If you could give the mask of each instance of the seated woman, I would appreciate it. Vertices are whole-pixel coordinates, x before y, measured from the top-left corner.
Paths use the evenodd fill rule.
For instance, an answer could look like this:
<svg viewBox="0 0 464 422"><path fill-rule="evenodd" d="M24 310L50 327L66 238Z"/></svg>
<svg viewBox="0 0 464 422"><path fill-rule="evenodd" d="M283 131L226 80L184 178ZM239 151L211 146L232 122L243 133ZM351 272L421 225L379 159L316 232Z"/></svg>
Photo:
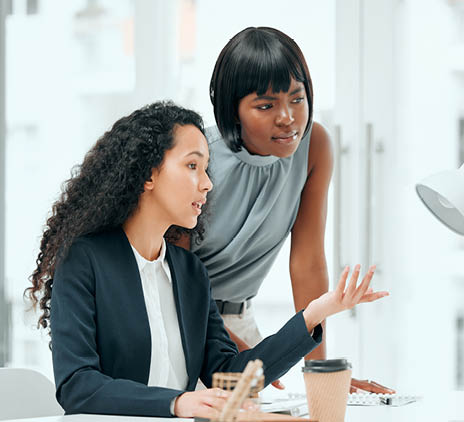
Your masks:
<svg viewBox="0 0 464 422"><path fill-rule="evenodd" d="M196 228L196 239L201 240L201 226L197 221L212 185L207 173L209 154L201 119L196 113L168 103L161 102L147 106L116 122L110 131L104 134L87 154L82 164L66 183L61 197L54 205L42 238L36 269L31 278L33 286L26 290L34 304L40 301L40 326L50 329L57 399L67 413L90 413L157 416L215 416L228 395L216 389L193 391L199 378L209 388L213 372L242 371L249 360L259 358L263 361L266 384L278 378L321 342L322 332L320 322L330 315L352 307L359 303L375 300L388 294L368 289L375 268L370 270L358 287L359 266L356 267L345 291L345 283L350 269L345 269L336 290L323 295L289 320L279 332L265 339L254 348L240 353L229 337L210 293L210 286L205 267L194 254L165 241L175 235L175 230Z"/></svg>

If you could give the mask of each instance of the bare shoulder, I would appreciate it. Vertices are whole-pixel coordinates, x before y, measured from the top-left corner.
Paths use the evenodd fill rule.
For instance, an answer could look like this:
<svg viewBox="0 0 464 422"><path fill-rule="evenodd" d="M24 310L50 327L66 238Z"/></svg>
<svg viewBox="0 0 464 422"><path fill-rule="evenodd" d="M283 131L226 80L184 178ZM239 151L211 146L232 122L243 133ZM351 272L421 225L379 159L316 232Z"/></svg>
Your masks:
<svg viewBox="0 0 464 422"><path fill-rule="evenodd" d="M333 164L333 148L331 139L328 131L323 125L314 121L311 133L310 142L308 161L308 174L317 167L324 167L328 170L331 171Z"/></svg>

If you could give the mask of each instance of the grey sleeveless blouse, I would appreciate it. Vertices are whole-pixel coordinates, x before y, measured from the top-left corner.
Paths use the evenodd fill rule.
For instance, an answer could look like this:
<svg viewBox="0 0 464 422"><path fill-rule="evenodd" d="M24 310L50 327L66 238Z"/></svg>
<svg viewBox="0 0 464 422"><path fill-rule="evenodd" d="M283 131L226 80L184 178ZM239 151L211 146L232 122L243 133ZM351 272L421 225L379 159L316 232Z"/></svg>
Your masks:
<svg viewBox="0 0 464 422"><path fill-rule="evenodd" d="M213 299L235 302L241 302L255 296L291 229L296 218L300 202L300 196L307 178L308 156L310 134L303 138L294 154L286 158L252 155L244 148L238 153L233 153L224 142L217 127L209 127L206 131L210 152L209 172L214 186L208 197L209 208L206 217L205 240L199 245L191 243L191 250L205 263L211 283Z"/></svg>

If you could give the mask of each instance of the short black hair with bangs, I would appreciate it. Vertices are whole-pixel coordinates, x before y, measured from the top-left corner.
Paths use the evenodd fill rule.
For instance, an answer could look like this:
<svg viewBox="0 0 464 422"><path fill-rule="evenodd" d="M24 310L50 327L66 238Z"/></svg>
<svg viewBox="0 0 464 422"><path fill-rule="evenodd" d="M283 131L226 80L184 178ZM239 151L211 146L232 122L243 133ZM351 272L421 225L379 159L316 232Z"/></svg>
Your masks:
<svg viewBox="0 0 464 422"><path fill-rule="evenodd" d="M230 149L234 152L240 151L243 145L240 125L238 117L238 105L240 100L247 95L254 92L262 96L270 87L273 92L287 92L290 86L292 78L304 84L309 106L309 117L304 136L308 133L311 126L313 114L313 91L311 78L306 61L300 49L293 39L277 29L266 27L249 27L236 34L226 45L221 52L217 60L210 83L210 98L213 105L216 122L220 132Z"/></svg>

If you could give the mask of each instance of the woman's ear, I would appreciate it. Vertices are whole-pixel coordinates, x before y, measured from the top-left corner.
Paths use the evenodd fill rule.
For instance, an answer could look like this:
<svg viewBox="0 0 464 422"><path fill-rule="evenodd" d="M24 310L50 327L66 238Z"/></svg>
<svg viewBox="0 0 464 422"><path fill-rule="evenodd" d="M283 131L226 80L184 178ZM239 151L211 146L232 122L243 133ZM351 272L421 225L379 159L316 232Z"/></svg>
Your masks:
<svg viewBox="0 0 464 422"><path fill-rule="evenodd" d="M144 185L144 191L148 191L153 190L154 184L153 180L151 178L150 180L145 182Z"/></svg>
<svg viewBox="0 0 464 422"><path fill-rule="evenodd" d="M154 189L155 181L154 183L155 177L155 169L153 169L152 172L151 176L149 180L145 181L144 186L144 191L149 191Z"/></svg>

